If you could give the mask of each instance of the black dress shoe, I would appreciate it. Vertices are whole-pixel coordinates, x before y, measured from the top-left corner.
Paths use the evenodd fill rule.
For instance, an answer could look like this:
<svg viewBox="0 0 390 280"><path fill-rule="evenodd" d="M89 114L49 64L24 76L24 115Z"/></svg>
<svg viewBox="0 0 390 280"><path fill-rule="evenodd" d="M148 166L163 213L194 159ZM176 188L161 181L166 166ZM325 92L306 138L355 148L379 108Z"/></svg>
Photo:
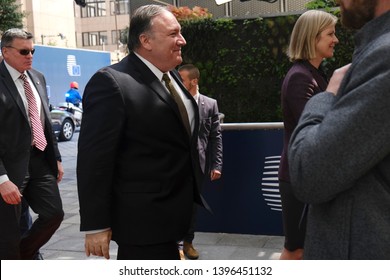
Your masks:
<svg viewBox="0 0 390 280"><path fill-rule="evenodd" d="M39 251L33 256L33 260L44 260L42 255Z"/></svg>

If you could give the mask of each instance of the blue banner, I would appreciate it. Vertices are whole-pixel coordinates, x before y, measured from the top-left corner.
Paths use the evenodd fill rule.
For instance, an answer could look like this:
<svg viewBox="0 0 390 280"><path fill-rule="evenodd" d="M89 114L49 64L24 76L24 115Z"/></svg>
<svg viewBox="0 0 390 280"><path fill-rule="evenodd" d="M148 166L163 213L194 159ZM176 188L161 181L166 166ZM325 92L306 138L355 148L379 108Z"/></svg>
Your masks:
<svg viewBox="0 0 390 280"><path fill-rule="evenodd" d="M214 213L212 214L199 207L197 218L197 231L269 235L283 235L280 195L278 184L278 168L283 145L283 129L272 129L270 130L231 130L223 131L223 168L222 177L218 180L213 182L207 181L203 187L203 195Z"/></svg>

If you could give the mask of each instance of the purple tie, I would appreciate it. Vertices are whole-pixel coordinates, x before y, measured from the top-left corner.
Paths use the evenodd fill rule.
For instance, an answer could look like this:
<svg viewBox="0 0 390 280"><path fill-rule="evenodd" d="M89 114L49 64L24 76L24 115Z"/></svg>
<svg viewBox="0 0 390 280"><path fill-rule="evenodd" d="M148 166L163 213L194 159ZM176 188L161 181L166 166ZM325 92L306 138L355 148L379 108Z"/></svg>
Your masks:
<svg viewBox="0 0 390 280"><path fill-rule="evenodd" d="M24 81L23 85L25 93L28 103L28 112L31 124L32 131L33 137L33 142L36 147L37 148L42 151L44 151L47 144L46 138L45 137L43 128L42 123L39 116L37 104L34 94L25 74L23 74L19 77Z"/></svg>

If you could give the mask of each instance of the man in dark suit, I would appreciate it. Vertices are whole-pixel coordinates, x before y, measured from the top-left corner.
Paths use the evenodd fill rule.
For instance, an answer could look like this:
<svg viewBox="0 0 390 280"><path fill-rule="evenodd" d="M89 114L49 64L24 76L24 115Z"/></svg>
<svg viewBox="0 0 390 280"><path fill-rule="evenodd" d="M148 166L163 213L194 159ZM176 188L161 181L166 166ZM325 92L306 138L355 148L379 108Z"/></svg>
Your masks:
<svg viewBox="0 0 390 280"><path fill-rule="evenodd" d="M64 213L57 183L61 180L63 173L60 155L55 137L52 131L45 80L43 75L32 68L32 60L34 51L32 39L32 34L19 29L9 29L3 35L1 41L1 49L4 60L0 64L0 195L0 259L32 259L35 253L50 239L61 223ZM19 225L22 194L38 217L27 232L21 237Z"/></svg>
<svg viewBox="0 0 390 280"><path fill-rule="evenodd" d="M112 238L118 245L118 259L180 259L177 244L188 230L194 201L203 204L198 190L201 180L201 174L196 146L198 134L199 118L197 104L181 83L177 73L173 69L182 62L181 48L187 43L181 34L181 28L173 14L164 7L156 5L147 5L137 9L131 17L128 46L131 53L117 64L99 70L87 84L83 97L83 121L79 138L77 172L81 222L81 231L86 232L85 245L87 257L91 254L109 258L109 243ZM171 84L162 80L169 76ZM179 96L180 100L175 101L174 96Z"/></svg>
<svg viewBox="0 0 390 280"><path fill-rule="evenodd" d="M198 84L200 77L200 73L198 68L191 64L185 64L178 69L184 85L191 94L197 103L199 108L200 124L198 140L198 146L200 165L204 176L209 176L211 181L219 179L222 173L222 161L223 155L222 151L223 147L222 142L222 138L217 101L199 93L198 88ZM199 259L199 254L192 244L194 237L196 214L197 206L194 205L192 220L190 229L184 238L183 247L184 254L190 259Z"/></svg>

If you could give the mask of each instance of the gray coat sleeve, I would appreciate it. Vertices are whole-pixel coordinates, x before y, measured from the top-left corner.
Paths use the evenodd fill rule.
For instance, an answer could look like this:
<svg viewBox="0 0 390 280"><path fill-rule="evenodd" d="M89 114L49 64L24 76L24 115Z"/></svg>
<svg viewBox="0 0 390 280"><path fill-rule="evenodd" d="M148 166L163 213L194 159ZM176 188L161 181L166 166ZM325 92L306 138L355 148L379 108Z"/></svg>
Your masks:
<svg viewBox="0 0 390 280"><path fill-rule="evenodd" d="M383 45L378 47L362 59L354 61L341 86L338 95L335 97L329 93L321 93L312 98L307 104L298 125L291 138L288 152L291 179L296 196L301 200L307 203L322 203L330 200L338 194L354 187L355 182L371 171L390 154L390 68L388 64L390 57L387 46Z"/></svg>
<svg viewBox="0 0 390 280"><path fill-rule="evenodd" d="M210 138L209 142L210 148L210 161L211 167L210 165L210 170L215 170L222 171L222 159L223 155L222 150L222 135L219 118L219 112L218 107L216 99L213 103L212 110L213 113L211 117L212 125L212 126L209 137Z"/></svg>

